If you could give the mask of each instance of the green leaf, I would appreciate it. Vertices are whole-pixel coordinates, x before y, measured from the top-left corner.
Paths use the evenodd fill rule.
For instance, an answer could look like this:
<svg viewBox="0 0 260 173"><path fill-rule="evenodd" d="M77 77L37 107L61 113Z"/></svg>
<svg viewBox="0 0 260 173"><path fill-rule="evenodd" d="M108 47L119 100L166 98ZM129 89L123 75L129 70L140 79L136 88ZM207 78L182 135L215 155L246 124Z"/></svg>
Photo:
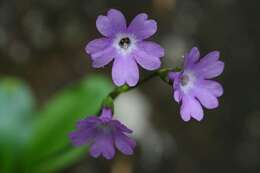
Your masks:
<svg viewBox="0 0 260 173"><path fill-rule="evenodd" d="M22 82L17 79L11 78L5 78L0 80L0 140L0 172L9 173L14 172L18 165L14 163L19 163L19 160L18 160L24 145L28 137L28 131L30 127L30 120L32 115L33 115L35 103L34 104L34 99L30 90L26 84Z"/></svg>
<svg viewBox="0 0 260 173"><path fill-rule="evenodd" d="M71 131L75 130L75 125L78 120L83 119L88 116L97 114L100 108L101 102L112 89L111 84L104 78L99 76L96 76L85 79L78 85L74 86L59 93L49 102L46 105L43 109L39 114L39 117L34 126L33 131L34 132L29 143L26 158L27 172L30 172L30 170L37 170L36 166L41 166L50 159L58 157L71 150L71 145L69 140L68 135ZM53 170L57 168L57 166L53 166ZM52 170L49 166L48 171Z"/></svg>
<svg viewBox="0 0 260 173"><path fill-rule="evenodd" d="M61 168L65 168L72 165L70 165L70 164L77 161L78 160L83 157L83 153L86 153L86 147L82 147L80 148L72 148L63 152L62 153L62 154L54 156L47 160L46 160L30 170L30 172L36 173L40 173L53 172L60 169Z"/></svg>

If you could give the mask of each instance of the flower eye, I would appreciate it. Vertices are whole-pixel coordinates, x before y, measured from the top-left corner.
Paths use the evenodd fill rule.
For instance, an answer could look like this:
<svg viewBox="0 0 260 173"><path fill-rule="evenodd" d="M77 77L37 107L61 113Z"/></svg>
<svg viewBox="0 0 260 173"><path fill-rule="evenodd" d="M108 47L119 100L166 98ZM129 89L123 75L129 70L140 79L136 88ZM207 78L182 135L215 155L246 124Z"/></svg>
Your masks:
<svg viewBox="0 0 260 173"><path fill-rule="evenodd" d="M180 80L181 81L181 85L184 86L188 84L189 80L189 79L188 75L183 75Z"/></svg>
<svg viewBox="0 0 260 173"><path fill-rule="evenodd" d="M127 37L123 38L119 41L119 46L124 49L126 49L130 46L131 42L131 40Z"/></svg>

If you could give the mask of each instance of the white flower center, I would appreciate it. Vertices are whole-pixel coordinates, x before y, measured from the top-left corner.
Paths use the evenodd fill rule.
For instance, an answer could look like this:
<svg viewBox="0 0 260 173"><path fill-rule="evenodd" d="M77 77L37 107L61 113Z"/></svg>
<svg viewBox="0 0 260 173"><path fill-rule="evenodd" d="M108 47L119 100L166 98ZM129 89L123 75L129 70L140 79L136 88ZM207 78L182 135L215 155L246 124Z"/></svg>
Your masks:
<svg viewBox="0 0 260 173"><path fill-rule="evenodd" d="M180 80L181 85L184 86L188 84L189 82L189 76L187 75L183 75Z"/></svg>
<svg viewBox="0 0 260 173"><path fill-rule="evenodd" d="M191 73L193 72L184 72L182 76L181 76L179 80L180 80L180 86L183 92L186 93L191 89L193 88L195 80L196 80L196 77Z"/></svg>

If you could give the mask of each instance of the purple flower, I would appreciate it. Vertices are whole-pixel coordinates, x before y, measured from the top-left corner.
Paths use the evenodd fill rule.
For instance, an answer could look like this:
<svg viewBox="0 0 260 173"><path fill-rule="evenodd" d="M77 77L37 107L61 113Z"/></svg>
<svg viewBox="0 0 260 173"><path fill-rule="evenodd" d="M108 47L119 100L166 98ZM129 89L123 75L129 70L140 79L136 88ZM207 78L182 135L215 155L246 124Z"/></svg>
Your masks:
<svg viewBox="0 0 260 173"><path fill-rule="evenodd" d="M72 142L75 146L79 146L85 144L90 144L90 155L96 158L102 155L107 159L112 159L115 154L115 146L119 150L125 155L129 155L133 154L133 150L136 144L134 140L128 137L125 133L131 133L133 132L120 122L120 121L112 119L112 110L104 107L100 116L101 117L92 116L78 122L77 126L78 130L70 133L70 138Z"/></svg>
<svg viewBox="0 0 260 173"><path fill-rule="evenodd" d="M112 76L114 83L118 86L124 85L126 83L130 86L135 86L139 79L139 71L137 63L143 68L147 70L155 70L159 68L161 64L160 58L164 56L164 49L159 45L153 42L149 41L142 41L148 38L155 34L157 30L157 23L153 20L148 20L147 14L143 13L140 14L135 17L127 28L126 20L124 16L119 10L112 9L107 12L107 16L100 15L97 19L96 24L98 30L104 37L91 41L85 48L86 52L91 55L91 58L93 62L92 65L95 68L99 68L105 66L113 60Z"/></svg>
<svg viewBox="0 0 260 173"><path fill-rule="evenodd" d="M201 121L203 117L203 110L201 105L208 109L212 109L217 108L219 104L217 97L220 97L223 93L223 88L219 83L209 79L219 76L223 71L224 67L224 63L219 60L219 52L215 51L211 52L201 59L199 61L200 55L199 50L194 46L189 53L184 56L184 69L180 72L173 72L169 73L169 77L173 82L174 98L176 102L181 103L181 108L180 112L181 116L184 121L189 121L192 117L197 120Z"/></svg>

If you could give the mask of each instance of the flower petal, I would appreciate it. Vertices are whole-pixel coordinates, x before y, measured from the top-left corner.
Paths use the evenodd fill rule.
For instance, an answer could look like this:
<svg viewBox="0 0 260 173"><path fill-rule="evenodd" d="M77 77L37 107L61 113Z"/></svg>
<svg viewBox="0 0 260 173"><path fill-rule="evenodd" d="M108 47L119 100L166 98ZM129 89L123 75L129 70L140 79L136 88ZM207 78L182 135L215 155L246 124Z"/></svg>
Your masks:
<svg viewBox="0 0 260 173"><path fill-rule="evenodd" d="M215 81L209 80L204 80L200 82L200 87L202 87L206 89L214 95L214 96L219 97L223 95L223 88L221 84Z"/></svg>
<svg viewBox="0 0 260 173"><path fill-rule="evenodd" d="M173 84L173 96L175 101L179 103L181 101L183 94L180 88L180 74L181 76L182 72L170 72L168 75L169 80L171 80Z"/></svg>
<svg viewBox="0 0 260 173"><path fill-rule="evenodd" d="M207 55L200 59L199 64L203 66L207 65L208 64L214 63L214 62L218 61L218 60L220 56L220 52L218 51L213 51L207 54Z"/></svg>
<svg viewBox="0 0 260 173"><path fill-rule="evenodd" d="M182 99L181 112L181 116L184 121L189 121L191 117L199 121L201 121L203 117L203 110L200 104L194 97L188 96L184 96Z"/></svg>
<svg viewBox="0 0 260 173"><path fill-rule="evenodd" d="M138 43L138 48L144 51L149 55L151 56L160 58L164 56L165 54L164 48L163 48L158 44L154 42L150 41L143 41Z"/></svg>
<svg viewBox="0 0 260 173"><path fill-rule="evenodd" d="M108 47L112 44L110 39L104 38L98 38L100 39L96 39L90 42L86 45L85 50L87 54L91 54L96 53L102 51Z"/></svg>
<svg viewBox="0 0 260 173"><path fill-rule="evenodd" d="M190 51L189 53L184 56L184 68L188 68L192 66L193 66L194 63L199 60L200 54L200 53L197 47L193 47Z"/></svg>
<svg viewBox="0 0 260 173"><path fill-rule="evenodd" d="M175 82L175 79L178 78L180 77L178 76L182 73L180 72L169 72L168 77L171 81Z"/></svg>
<svg viewBox="0 0 260 173"><path fill-rule="evenodd" d="M198 88L198 87L192 91L194 92L196 98L197 98L204 107L208 109L212 109L217 108L219 104L218 101L218 100L212 93L207 90L203 88Z"/></svg>
<svg viewBox="0 0 260 173"><path fill-rule="evenodd" d="M90 155L95 158L96 158L101 154L107 159L111 159L113 158L115 154L115 150L113 144L113 140L111 135L100 134L100 135L96 137L95 144L94 142L90 148Z"/></svg>
<svg viewBox="0 0 260 173"><path fill-rule="evenodd" d="M174 98L177 103L179 103L181 101L182 97L181 91L179 90L175 90L174 93Z"/></svg>
<svg viewBox="0 0 260 173"><path fill-rule="evenodd" d="M117 120L113 120L112 119L111 124L117 128L119 128L117 130L127 133L132 133L132 130L127 127L119 121Z"/></svg>
<svg viewBox="0 0 260 173"><path fill-rule="evenodd" d="M116 34L120 32L125 32L126 30L126 21L124 15L118 10L112 9L108 11L107 16L100 15L97 19L96 24L98 31L103 35L107 37L112 37Z"/></svg>
<svg viewBox="0 0 260 173"><path fill-rule="evenodd" d="M139 49L140 50L136 50L133 54L134 57L138 64L143 68L147 70L155 70L159 68L160 68L161 64L161 61L159 57L152 56L148 53L143 50Z"/></svg>
<svg viewBox="0 0 260 173"><path fill-rule="evenodd" d="M98 117L94 116L89 116L88 118L81 120L77 122L77 127L78 129L82 128L86 128L90 126L96 125L100 123L101 123L101 121Z"/></svg>
<svg viewBox="0 0 260 173"><path fill-rule="evenodd" d="M94 138L97 133L97 131L95 127L91 127L91 126L84 129L80 129L76 131L70 133L69 136L70 139L74 146L80 146L84 144L88 144L91 143L91 142Z"/></svg>
<svg viewBox="0 0 260 173"><path fill-rule="evenodd" d="M125 84L126 83L130 86L135 86L137 83L139 79L139 72L138 67L135 61L130 57L124 56L119 57L115 58L112 69L112 77L114 82L117 86L121 86Z"/></svg>
<svg viewBox="0 0 260 173"><path fill-rule="evenodd" d="M99 52L97 52L93 54L91 54L92 60L93 60L92 67L94 68L98 68L103 67L112 61L116 55L116 51L114 47L111 47L107 48Z"/></svg>
<svg viewBox="0 0 260 173"><path fill-rule="evenodd" d="M116 133L115 136L115 144L118 150L120 150L123 154L127 155L131 155L133 154L133 150L136 145L136 142L132 139L125 135L121 133Z"/></svg>
<svg viewBox="0 0 260 173"><path fill-rule="evenodd" d="M216 61L211 63L205 64L199 64L201 63L196 64L195 69L195 71L197 75L207 79L210 79L218 76L223 72L224 68L224 62L220 61Z"/></svg>
<svg viewBox="0 0 260 173"><path fill-rule="evenodd" d="M194 70L197 71L198 76L202 76L204 78L210 79L218 76L223 72L224 68L224 63L221 61L219 59L220 54L219 51L212 51L204 57L195 65L194 66Z"/></svg>
<svg viewBox="0 0 260 173"><path fill-rule="evenodd" d="M147 14L143 13L137 15L132 21L129 26L127 30L130 33L134 34L137 38L137 39L142 40L148 38L154 34L156 33L157 29L157 24L155 20L147 20L148 18Z"/></svg>

